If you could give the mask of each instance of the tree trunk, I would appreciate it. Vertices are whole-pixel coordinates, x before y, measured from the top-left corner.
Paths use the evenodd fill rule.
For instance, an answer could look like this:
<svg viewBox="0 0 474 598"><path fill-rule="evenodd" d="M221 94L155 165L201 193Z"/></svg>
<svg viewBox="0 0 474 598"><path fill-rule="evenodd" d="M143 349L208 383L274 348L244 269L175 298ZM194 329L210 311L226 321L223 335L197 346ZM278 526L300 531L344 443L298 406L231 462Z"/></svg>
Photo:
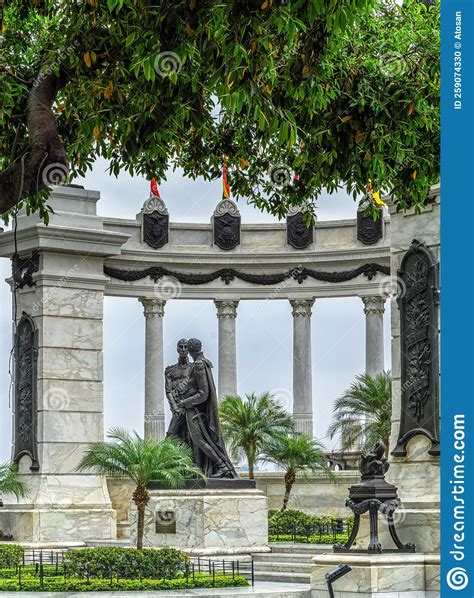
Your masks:
<svg viewBox="0 0 474 598"><path fill-rule="evenodd" d="M38 74L30 90L27 102L26 117L26 123L30 145L28 150L22 156L14 156L14 162L0 173L0 213L4 213L23 199L55 185L64 183L68 173L68 163L65 149L58 135L55 113L52 108L58 93L68 81L65 72L58 76L50 71Z"/></svg>
<svg viewBox="0 0 474 598"><path fill-rule="evenodd" d="M390 438L388 437L383 439L383 442L385 446L385 456L387 457L389 456L389 452Z"/></svg>
<svg viewBox="0 0 474 598"><path fill-rule="evenodd" d="M254 479L254 464L252 460L250 459L248 459L248 471L249 479Z"/></svg>
<svg viewBox="0 0 474 598"><path fill-rule="evenodd" d="M289 500L291 491L294 483L296 479L296 474L292 472L286 472L284 479L285 483L285 493L281 510L281 512L285 511L287 507Z"/></svg>
<svg viewBox="0 0 474 598"><path fill-rule="evenodd" d="M138 519L137 520L137 549L143 549L144 529L145 509L150 499L150 496L145 486L138 485L133 494L133 500L137 508Z"/></svg>

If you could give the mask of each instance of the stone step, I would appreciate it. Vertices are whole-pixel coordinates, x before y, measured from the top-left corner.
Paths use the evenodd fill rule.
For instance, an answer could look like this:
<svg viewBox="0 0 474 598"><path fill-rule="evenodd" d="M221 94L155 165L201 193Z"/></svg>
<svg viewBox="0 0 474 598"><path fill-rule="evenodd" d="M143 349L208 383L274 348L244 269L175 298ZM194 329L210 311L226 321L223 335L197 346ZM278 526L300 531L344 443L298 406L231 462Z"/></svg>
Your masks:
<svg viewBox="0 0 474 598"><path fill-rule="evenodd" d="M103 546L112 547L134 547L130 540L125 538L119 538L112 540L87 541L87 547L99 547Z"/></svg>
<svg viewBox="0 0 474 598"><path fill-rule="evenodd" d="M306 562L302 563L300 562L263 562L261 563L255 563L254 569L258 572L269 572L273 571L289 573L310 573L312 566L312 562Z"/></svg>
<svg viewBox="0 0 474 598"><path fill-rule="evenodd" d="M266 554L255 554L253 557L255 563L278 562L291 562L310 563L312 559L317 553L268 553Z"/></svg>
<svg viewBox="0 0 474 598"><path fill-rule="evenodd" d="M255 580L260 581L264 581L278 583L287 583L310 584L310 573L293 572L265 571L255 571Z"/></svg>
<svg viewBox="0 0 474 598"><path fill-rule="evenodd" d="M313 554L332 553L333 549L332 545L324 544L295 543L294 543L278 542L280 543L268 543L273 555L273 553L286 553Z"/></svg>

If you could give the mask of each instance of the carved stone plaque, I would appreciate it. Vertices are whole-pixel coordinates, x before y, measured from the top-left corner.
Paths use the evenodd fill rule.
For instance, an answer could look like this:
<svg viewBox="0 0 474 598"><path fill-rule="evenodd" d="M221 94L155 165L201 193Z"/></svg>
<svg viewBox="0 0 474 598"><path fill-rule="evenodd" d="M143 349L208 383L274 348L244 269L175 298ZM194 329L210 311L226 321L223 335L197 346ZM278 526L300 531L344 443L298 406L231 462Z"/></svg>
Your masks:
<svg viewBox="0 0 474 598"><path fill-rule="evenodd" d="M309 229L305 223L303 214L301 212L297 212L288 216L286 221L287 225L287 243L296 249L304 249L313 243L313 225Z"/></svg>
<svg viewBox="0 0 474 598"><path fill-rule="evenodd" d="M37 455L37 362L38 348L37 329L33 319L24 312L17 326L15 337L15 348L14 353L15 359L14 432L14 462L18 463L25 454L32 459L31 470L39 470L39 465Z"/></svg>
<svg viewBox="0 0 474 598"><path fill-rule="evenodd" d="M162 199L156 196L151 196L145 203L142 210L142 234L143 240L146 244L155 249L163 247L169 240L169 213Z"/></svg>
<svg viewBox="0 0 474 598"><path fill-rule="evenodd" d="M223 199L218 205L213 215L213 230L214 244L223 250L232 250L240 244L240 239L241 217L236 205L228 199Z"/></svg>
<svg viewBox="0 0 474 598"><path fill-rule="evenodd" d="M423 435L431 440L430 454L439 455L439 381L438 314L439 301L438 266L431 251L415 239L403 258L398 272L399 290L398 302L400 313L401 389L401 416L398 440L392 456L406 456L406 446L408 441L416 435Z"/></svg>
<svg viewBox="0 0 474 598"><path fill-rule="evenodd" d="M374 221L372 214L364 215L364 208L357 211L357 237L360 242L366 245L372 245L378 242L383 237L383 215L380 209L379 217Z"/></svg>
<svg viewBox="0 0 474 598"><path fill-rule="evenodd" d="M176 513L173 511L157 511L155 514L155 532L158 534L169 533L176 534Z"/></svg>

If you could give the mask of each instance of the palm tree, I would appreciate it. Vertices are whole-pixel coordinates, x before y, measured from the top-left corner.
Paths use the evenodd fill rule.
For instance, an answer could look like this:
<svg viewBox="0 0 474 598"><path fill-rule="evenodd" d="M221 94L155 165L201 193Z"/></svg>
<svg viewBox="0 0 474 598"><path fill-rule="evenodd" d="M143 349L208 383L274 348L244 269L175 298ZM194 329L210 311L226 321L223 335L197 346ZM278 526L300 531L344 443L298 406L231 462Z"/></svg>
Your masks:
<svg viewBox="0 0 474 598"><path fill-rule="evenodd" d="M310 472L323 471L329 478L333 475L327 463L324 448L321 443L306 434L294 434L290 435L276 437L266 448L264 459L272 462L282 467L285 472L284 480L285 484L285 492L281 512L285 511L287 507L291 491L297 477L301 473L304 475Z"/></svg>
<svg viewBox="0 0 474 598"><path fill-rule="evenodd" d="M391 389L392 379L390 371L385 371L372 376L366 373L358 375L352 384L334 404L333 413L333 418L328 430L328 433L332 439L337 433L341 434L342 449L346 450L359 441L363 450L371 449L379 440L383 441L387 451L389 446L391 426L392 398L392 393Z"/></svg>
<svg viewBox="0 0 474 598"><path fill-rule="evenodd" d="M158 482L166 488L179 488L184 486L187 479L205 476L200 469L194 464L191 451L188 446L172 438L166 438L159 441L141 438L135 431L131 434L122 428L113 428L107 435L111 442L96 442L91 444L83 455L77 469L79 471L89 470L95 472L99 475L118 476L128 478L134 482L136 486L132 496L134 502L137 508L138 517L137 528L137 549L143 549L145 509L151 499L147 487L150 482Z"/></svg>
<svg viewBox="0 0 474 598"><path fill-rule="evenodd" d="M250 479L254 479L254 465L268 443L277 435L290 433L293 429L293 422L291 417L273 397L267 392L260 395L249 394L243 399L239 396L227 396L221 402L219 407L221 424L226 442L229 446L234 459L238 458L240 454L244 453L247 459Z"/></svg>
<svg viewBox="0 0 474 598"><path fill-rule="evenodd" d="M15 495L17 499L27 495L27 489L25 483L20 478L18 474L18 466L14 463L6 463L0 464L0 494L11 494ZM0 506L4 505L0 498Z"/></svg>

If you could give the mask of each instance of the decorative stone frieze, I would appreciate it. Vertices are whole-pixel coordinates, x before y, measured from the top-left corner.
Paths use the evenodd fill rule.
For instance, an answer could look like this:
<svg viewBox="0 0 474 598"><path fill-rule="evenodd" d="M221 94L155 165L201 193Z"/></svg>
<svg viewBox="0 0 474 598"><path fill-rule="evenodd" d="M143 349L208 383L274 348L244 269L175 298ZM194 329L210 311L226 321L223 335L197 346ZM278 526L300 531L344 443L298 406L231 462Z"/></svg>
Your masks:
<svg viewBox="0 0 474 598"><path fill-rule="evenodd" d="M30 470L37 471L39 467L37 448L37 383L38 333L35 321L24 311L17 326L15 334L15 375L14 416L14 462L18 464L23 456L28 455L31 460Z"/></svg>
<svg viewBox="0 0 474 598"><path fill-rule="evenodd" d="M432 455L439 455L439 381L438 310L439 298L438 265L432 253L423 243L414 240L402 260L398 274L400 290L397 300L400 312L400 357L401 379L401 414L397 445L391 454L395 456L406 456L407 452L406 446L409 440L417 435L425 435L431 442L431 447L428 453Z"/></svg>

